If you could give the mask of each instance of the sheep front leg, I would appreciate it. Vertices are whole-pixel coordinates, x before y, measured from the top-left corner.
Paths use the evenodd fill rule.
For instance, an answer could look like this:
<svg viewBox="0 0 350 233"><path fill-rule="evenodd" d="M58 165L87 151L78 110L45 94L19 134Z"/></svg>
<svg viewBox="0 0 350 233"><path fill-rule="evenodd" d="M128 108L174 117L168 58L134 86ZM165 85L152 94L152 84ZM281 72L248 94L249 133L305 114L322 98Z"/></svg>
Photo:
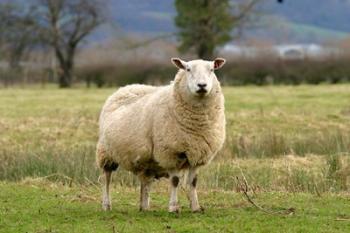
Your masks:
<svg viewBox="0 0 350 233"><path fill-rule="evenodd" d="M190 168L189 170L187 183L190 187L189 191L190 203L190 207L193 213L194 212L202 212L203 210L203 208L199 205L197 193L196 187L197 185L197 168Z"/></svg>
<svg viewBox="0 0 350 233"><path fill-rule="evenodd" d="M170 177L170 183L171 189L169 205L169 212L178 213L180 210L180 208L178 204L177 191L179 184L180 180L179 175L178 173L171 173L169 177Z"/></svg>
<svg viewBox="0 0 350 233"><path fill-rule="evenodd" d="M144 177L140 177L141 184L140 201L140 211L144 211L149 209L150 207L150 199L149 194L152 182L152 179L150 178Z"/></svg>

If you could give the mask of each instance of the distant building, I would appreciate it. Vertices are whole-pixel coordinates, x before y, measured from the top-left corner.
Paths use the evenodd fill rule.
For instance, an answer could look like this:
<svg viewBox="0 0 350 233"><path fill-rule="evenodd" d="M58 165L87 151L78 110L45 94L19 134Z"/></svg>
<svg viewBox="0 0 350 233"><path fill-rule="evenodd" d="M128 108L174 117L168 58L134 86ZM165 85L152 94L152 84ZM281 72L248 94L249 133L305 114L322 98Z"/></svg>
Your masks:
<svg viewBox="0 0 350 233"><path fill-rule="evenodd" d="M296 49L288 49L290 50L283 51L280 55L279 57L290 60L296 60L305 59L305 55L304 51L303 51Z"/></svg>
<svg viewBox="0 0 350 233"><path fill-rule="evenodd" d="M246 58L253 58L258 56L262 54L274 54L281 59L290 60L300 60L308 58L312 58L316 59L328 56L338 56L341 54L340 50L336 48L326 47L316 44L294 44L276 45L269 47L240 46L230 44L223 47L221 52L228 55L233 56L238 56Z"/></svg>
<svg viewBox="0 0 350 233"><path fill-rule="evenodd" d="M284 59L291 60L295 60L308 58L317 58L326 55L326 49L323 47L319 45L315 44L289 44L285 45L281 45L275 46L272 48L275 49L279 57Z"/></svg>

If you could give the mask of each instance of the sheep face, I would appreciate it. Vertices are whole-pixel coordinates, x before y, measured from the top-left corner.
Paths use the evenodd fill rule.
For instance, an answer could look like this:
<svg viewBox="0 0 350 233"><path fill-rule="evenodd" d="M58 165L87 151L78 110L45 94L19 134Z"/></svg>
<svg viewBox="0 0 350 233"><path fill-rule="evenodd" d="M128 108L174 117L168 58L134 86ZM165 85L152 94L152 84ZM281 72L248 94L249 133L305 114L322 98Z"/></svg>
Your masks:
<svg viewBox="0 0 350 233"><path fill-rule="evenodd" d="M225 64L225 59L221 58L217 58L213 61L195 60L187 62L182 60L178 58L173 58L172 61L175 66L185 71L185 74L187 86L190 93L195 96L204 97L210 94L215 81L218 79L213 71L220 68Z"/></svg>

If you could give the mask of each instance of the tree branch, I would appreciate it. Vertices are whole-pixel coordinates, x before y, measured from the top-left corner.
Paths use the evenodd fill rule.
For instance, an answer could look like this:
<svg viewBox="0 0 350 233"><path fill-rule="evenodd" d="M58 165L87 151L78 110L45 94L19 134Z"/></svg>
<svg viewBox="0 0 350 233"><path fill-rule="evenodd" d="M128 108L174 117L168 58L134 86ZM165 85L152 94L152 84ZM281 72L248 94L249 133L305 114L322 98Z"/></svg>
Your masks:
<svg viewBox="0 0 350 233"><path fill-rule="evenodd" d="M247 18L248 14L250 14L256 5L262 1L263 0L251 0L250 2L242 7L241 8L238 15L232 17L235 22L239 22L242 21L242 20Z"/></svg>

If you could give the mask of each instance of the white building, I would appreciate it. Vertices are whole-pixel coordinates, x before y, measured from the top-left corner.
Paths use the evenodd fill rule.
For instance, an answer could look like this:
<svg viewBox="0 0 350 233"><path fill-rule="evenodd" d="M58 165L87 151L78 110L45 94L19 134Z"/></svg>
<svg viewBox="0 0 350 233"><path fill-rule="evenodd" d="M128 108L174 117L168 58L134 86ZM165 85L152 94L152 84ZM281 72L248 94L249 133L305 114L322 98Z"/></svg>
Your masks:
<svg viewBox="0 0 350 233"><path fill-rule="evenodd" d="M262 54L274 54L278 57L282 59L289 60L297 60L309 58L313 58L315 59L333 55L334 56L339 56L341 52L338 48L325 47L321 45L315 44L294 44L276 45L269 47L240 46L229 44L222 48L221 52L230 56L234 56L236 57L240 56L246 58L254 58Z"/></svg>

